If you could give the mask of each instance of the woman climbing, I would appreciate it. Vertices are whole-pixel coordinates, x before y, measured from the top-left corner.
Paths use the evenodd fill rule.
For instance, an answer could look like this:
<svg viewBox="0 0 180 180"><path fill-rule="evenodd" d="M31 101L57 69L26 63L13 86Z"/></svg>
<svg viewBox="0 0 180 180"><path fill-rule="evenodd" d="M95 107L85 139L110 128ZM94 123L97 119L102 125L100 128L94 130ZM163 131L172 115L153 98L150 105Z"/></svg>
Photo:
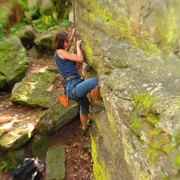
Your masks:
<svg viewBox="0 0 180 180"><path fill-rule="evenodd" d="M78 70L76 64L78 63L82 63L84 59L83 60L83 56L81 48L81 40L76 41L76 54L71 53L69 52L74 36L75 38L76 29L74 28L73 27L72 34L69 38L68 34L64 31L56 33L53 44L56 50L54 56L54 58L60 73L63 78L63 81L67 98L70 99L75 100L80 106L80 118L82 126L82 136L86 135L87 134L89 129L88 126L88 122L91 122L88 120L89 108L90 102L86 95L90 93L94 101L94 103L102 107L104 105L99 102L100 97L99 92L100 92L99 87L99 80L96 78L91 78L86 80L82 80L80 75L78 74Z"/></svg>

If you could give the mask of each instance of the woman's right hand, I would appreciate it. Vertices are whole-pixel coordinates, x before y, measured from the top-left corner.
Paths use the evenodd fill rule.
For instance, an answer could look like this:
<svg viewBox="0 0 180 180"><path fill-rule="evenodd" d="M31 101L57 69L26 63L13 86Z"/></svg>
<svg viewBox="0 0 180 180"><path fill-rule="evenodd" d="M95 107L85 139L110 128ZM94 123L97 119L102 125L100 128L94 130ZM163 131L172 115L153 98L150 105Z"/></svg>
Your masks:
<svg viewBox="0 0 180 180"><path fill-rule="evenodd" d="M72 35L75 36L76 34L76 28L73 28L72 31Z"/></svg>
<svg viewBox="0 0 180 180"><path fill-rule="evenodd" d="M79 47L80 47L82 40L77 40L76 44L78 48Z"/></svg>

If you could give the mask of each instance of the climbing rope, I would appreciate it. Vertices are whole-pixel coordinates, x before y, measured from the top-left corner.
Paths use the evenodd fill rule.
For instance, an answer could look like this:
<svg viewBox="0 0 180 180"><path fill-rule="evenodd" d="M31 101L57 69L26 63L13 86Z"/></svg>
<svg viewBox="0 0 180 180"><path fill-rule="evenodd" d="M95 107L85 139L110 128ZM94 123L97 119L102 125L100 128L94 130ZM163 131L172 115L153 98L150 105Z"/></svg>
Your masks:
<svg viewBox="0 0 180 180"><path fill-rule="evenodd" d="M79 75L83 78L81 79L85 79L85 73L83 69L83 63L76 63L76 64L78 71ZM73 28L76 28L76 7L75 0L73 0L72 4L73 12ZM74 40L74 46L76 50L76 35L75 33Z"/></svg>
<svg viewBox="0 0 180 180"><path fill-rule="evenodd" d="M72 6L73 10L73 28L76 28L76 22L75 15L76 17L75 11L75 7L76 9L75 4L75 0L73 0ZM74 40L74 44L76 41L76 35L75 33Z"/></svg>

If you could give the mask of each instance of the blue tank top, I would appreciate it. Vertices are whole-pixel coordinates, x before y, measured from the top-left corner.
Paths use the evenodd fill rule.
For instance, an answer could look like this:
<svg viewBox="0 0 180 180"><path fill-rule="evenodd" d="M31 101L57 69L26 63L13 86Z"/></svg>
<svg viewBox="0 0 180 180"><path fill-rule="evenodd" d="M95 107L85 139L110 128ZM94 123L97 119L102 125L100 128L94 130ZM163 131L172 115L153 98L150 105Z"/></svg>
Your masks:
<svg viewBox="0 0 180 180"><path fill-rule="evenodd" d="M55 61L60 73L63 78L66 78L72 75L78 75L78 71L76 67L76 63L75 62L60 58L57 53L58 52L55 52L54 57Z"/></svg>

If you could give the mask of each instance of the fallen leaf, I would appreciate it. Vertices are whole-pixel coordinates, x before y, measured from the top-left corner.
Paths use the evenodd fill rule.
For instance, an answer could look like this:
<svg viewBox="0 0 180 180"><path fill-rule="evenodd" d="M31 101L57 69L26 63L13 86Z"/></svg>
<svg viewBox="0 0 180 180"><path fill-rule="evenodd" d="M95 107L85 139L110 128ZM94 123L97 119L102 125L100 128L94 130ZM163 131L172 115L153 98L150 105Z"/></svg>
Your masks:
<svg viewBox="0 0 180 180"><path fill-rule="evenodd" d="M52 91L53 87L53 85L51 85L47 90L48 92Z"/></svg>

